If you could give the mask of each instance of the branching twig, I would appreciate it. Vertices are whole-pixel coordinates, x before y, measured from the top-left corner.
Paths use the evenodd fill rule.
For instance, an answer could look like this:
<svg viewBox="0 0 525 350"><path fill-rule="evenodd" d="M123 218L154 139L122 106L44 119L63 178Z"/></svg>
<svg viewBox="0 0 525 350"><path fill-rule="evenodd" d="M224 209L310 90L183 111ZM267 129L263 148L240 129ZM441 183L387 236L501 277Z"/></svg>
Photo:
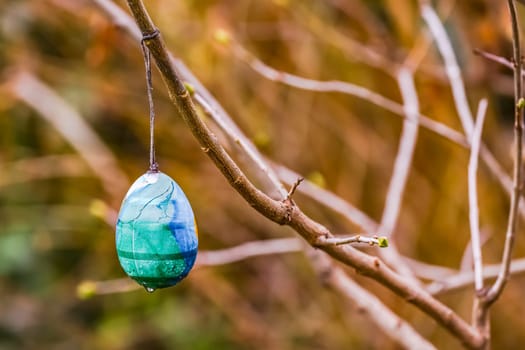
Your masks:
<svg viewBox="0 0 525 350"><path fill-rule="evenodd" d="M513 247L518 224L518 220L517 216L519 204L519 200L521 196L523 180L522 172L523 134L523 119L525 104L523 96L522 79L521 73L523 66L521 59L521 50L519 26L515 5L513 0L508 0L509 10L512 24L513 42L514 67L515 111L514 134L514 165L513 188L506 236L502 260L502 267L495 283L488 292L486 296L485 302L487 306L495 302L502 292L507 280L509 273Z"/></svg>
<svg viewBox="0 0 525 350"><path fill-rule="evenodd" d="M365 232L378 232L379 228L379 224L362 211L333 193L316 185L310 181L305 179L298 189L299 192L311 198L321 204L346 218L349 221L358 226ZM281 165L275 164L272 166L276 169L277 174L282 181L291 186L300 175Z"/></svg>
<svg viewBox="0 0 525 350"><path fill-rule="evenodd" d="M489 60L497 63L511 69L514 69L514 66L511 61L501 56L496 55L488 52L486 52L480 49L474 49L474 53L480 56Z"/></svg>
<svg viewBox="0 0 525 350"><path fill-rule="evenodd" d="M292 185L287 195L287 200L291 200L291 199L296 191L297 189L304 180L304 178L303 177L299 177Z"/></svg>

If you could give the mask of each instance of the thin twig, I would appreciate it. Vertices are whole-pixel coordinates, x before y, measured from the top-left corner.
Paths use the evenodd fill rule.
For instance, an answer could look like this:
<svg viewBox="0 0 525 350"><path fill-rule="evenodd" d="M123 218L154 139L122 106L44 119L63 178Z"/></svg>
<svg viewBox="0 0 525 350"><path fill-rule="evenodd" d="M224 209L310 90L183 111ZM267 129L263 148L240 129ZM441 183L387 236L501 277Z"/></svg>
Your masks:
<svg viewBox="0 0 525 350"><path fill-rule="evenodd" d="M403 257L406 264L410 265L417 277L428 280L433 281L439 280L453 276L459 273L458 270L447 267L427 263L407 257Z"/></svg>
<svg viewBox="0 0 525 350"><path fill-rule="evenodd" d="M426 290L434 295L458 290L467 287L473 286L474 282L474 275L472 271L465 271L461 272L458 272L445 277L436 279L435 281L427 285ZM483 265L483 276L484 280L497 278L502 267L502 264ZM525 273L525 258L513 260L511 265L510 272L514 277Z"/></svg>
<svg viewBox="0 0 525 350"><path fill-rule="evenodd" d="M523 122L524 104L521 73L523 67L521 59L521 55L520 34L516 8L513 0L508 0L509 9L512 25L513 40L514 72L515 105L514 140L514 153L513 190L511 200L507 230L502 260L502 267L496 281L487 293L485 303L489 305L495 302L502 292L508 278L514 242L518 224L517 213L518 215L519 200L521 196L523 179L522 173L523 133Z"/></svg>
<svg viewBox="0 0 525 350"><path fill-rule="evenodd" d="M228 264L244 260L249 258L268 255L289 253L302 251L305 245L304 242L296 238L282 238L280 239L274 239L258 241L248 242L229 248L212 251L200 251L197 258L196 266L214 266Z"/></svg>
<svg viewBox="0 0 525 350"><path fill-rule="evenodd" d="M511 61L501 56L496 55L476 48L475 50L474 48L474 53L482 57L499 64L511 69L514 69L514 66Z"/></svg>
<svg viewBox="0 0 525 350"><path fill-rule="evenodd" d="M380 232L391 237L398 218L404 191L409 173L417 140L418 132L419 104L417 94L414 83L412 72L405 68L401 68L397 75L397 80L404 102L404 106L406 118L404 119L402 132L399 147L386 197L383 213L380 226Z"/></svg>
<svg viewBox="0 0 525 350"><path fill-rule="evenodd" d="M436 42L438 49L442 55L453 94L454 99L463 128L467 137L467 142L470 144L471 135L474 123L472 118L472 114L466 96L465 87L461 76L459 67L449 38L443 25L429 1L420 1L422 14ZM512 196L513 190L512 180L507 174L487 147L482 143L480 147L480 156L483 161L509 196ZM496 59L495 55L487 54L478 49L478 53L487 58L492 59L506 65L501 59ZM519 205L520 214L525 218L525 205Z"/></svg>
<svg viewBox="0 0 525 350"><path fill-rule="evenodd" d="M471 238L471 246L474 265L475 283L476 292L480 293L483 287L482 254L479 221L478 193L477 190L477 175L479 152L484 121L487 109L487 99L482 99L479 104L472 140L471 151L468 168L468 187L469 209L469 218Z"/></svg>
<svg viewBox="0 0 525 350"><path fill-rule="evenodd" d="M291 204L273 200L256 188L246 177L225 151L205 124L198 116L192 103L191 98L179 76L175 71L161 37L148 41L148 46L163 77L173 103L178 108L179 113L203 148L208 149L207 155L211 158L233 188L255 209L269 219L277 223L289 225L305 238L314 247L322 236L328 238L332 236L327 229L307 216L297 207ZM449 308L425 292L394 272L377 258L365 254L347 245L342 246L330 245L321 247L326 252L336 259L355 268L362 273L371 277L383 284L399 295L406 298L412 303L428 314L469 347L476 347L482 344L483 339L463 320ZM128 0L128 4L142 33L151 33L155 28L141 0Z"/></svg>
<svg viewBox="0 0 525 350"><path fill-rule="evenodd" d="M403 127L400 139L398 151L395 160L392 174L387 193L379 230L380 232L388 237L392 238L402 205L402 201L412 162L413 156L417 141L419 125L419 103L414 81L413 73L407 67L401 67L397 73L396 77L398 84L404 103L405 118L403 122ZM420 283L414 275L410 268L400 257L394 240L392 239L390 250L383 252L382 257L392 266L398 271L409 278L415 283Z"/></svg>
<svg viewBox="0 0 525 350"><path fill-rule="evenodd" d="M299 177L292 185L289 191L287 196L287 200L291 200L292 197L299 186L304 180L304 178L303 177Z"/></svg>
<svg viewBox="0 0 525 350"><path fill-rule="evenodd" d="M89 280L83 281L77 285L77 296L81 299L87 299L92 297L96 295L102 295L124 293L137 290L142 289L142 287L129 278L121 278L117 279L108 280L100 281L93 281Z"/></svg>
<svg viewBox="0 0 525 350"><path fill-rule="evenodd" d="M302 184L298 189L299 192L311 198L321 204L346 218L350 222L360 227L365 232L378 232L379 228L379 224L377 223L365 213L359 209L335 194L318 186L309 180L305 179ZM282 165L274 164L273 166L277 174L282 181L291 186L300 175Z"/></svg>
<svg viewBox="0 0 525 350"><path fill-rule="evenodd" d="M369 233L365 235L360 234L349 237L333 237L327 238L320 243L319 246L326 245L343 245L353 243L358 243L367 244L371 246L386 247L388 246L388 241L386 237L382 237L378 236L368 237Z"/></svg>

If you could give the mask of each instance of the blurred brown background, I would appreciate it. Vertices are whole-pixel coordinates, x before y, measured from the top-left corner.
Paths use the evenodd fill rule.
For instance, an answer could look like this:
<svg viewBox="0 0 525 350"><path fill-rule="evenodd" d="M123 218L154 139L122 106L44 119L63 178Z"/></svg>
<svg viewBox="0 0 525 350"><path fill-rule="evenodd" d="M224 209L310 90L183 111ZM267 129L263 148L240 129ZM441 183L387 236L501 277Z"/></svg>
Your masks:
<svg viewBox="0 0 525 350"><path fill-rule="evenodd" d="M198 268L179 286L149 294L142 290L78 299L76 289L82 281L124 278L115 253L113 228L102 217L111 217L132 180L144 173L148 164L148 124L143 61L138 44L121 31L89 0L3 0L0 4L0 292L0 349L295 349L396 348L393 344L347 300L322 285L305 256L298 253L261 257L221 267ZM390 65L401 64L414 47L428 41L416 78L422 113L462 131L440 57L420 16L417 1L366 0L182 1L158 0L145 2L172 53L184 60L264 154L341 196L375 219L380 220L403 119L368 102L344 94L307 92L265 80L213 38L217 28L227 29L249 51L274 68L313 79L349 81L401 102L398 86L388 71ZM429 263L458 268L469 239L467 188L468 151L422 128L396 231L396 243L404 255ZM172 107L157 71L153 74L157 115L157 149L161 170L175 178L192 202L199 226L201 250L219 249L254 240L293 236L293 232L261 218L231 189L200 148ZM483 140L509 172L511 168L513 101L511 72L472 53L477 47L509 58L511 50L508 15L505 1L435 1L458 56L472 109L483 96L490 100ZM479 172L480 210L486 264L500 260L509 200L489 171L482 165ZM516 348L525 341L523 330L523 279L515 276L492 311L493 348ZM24 73L39 78L82 117L92 134L78 127L66 137L49 118L65 123L53 109L55 104L42 95L34 96L35 103L52 109L48 119L12 92ZM354 276L440 348L460 345L427 317L376 283ZM299 194L295 198L305 211L337 233L350 233L357 228L343 218ZM441 295L440 299L469 320L473 287ZM110 160L94 157L95 171L73 144L86 140L89 149L93 134L105 144ZM386 64L374 66L355 42L378 54ZM519 234L515 256L525 253L525 242Z"/></svg>

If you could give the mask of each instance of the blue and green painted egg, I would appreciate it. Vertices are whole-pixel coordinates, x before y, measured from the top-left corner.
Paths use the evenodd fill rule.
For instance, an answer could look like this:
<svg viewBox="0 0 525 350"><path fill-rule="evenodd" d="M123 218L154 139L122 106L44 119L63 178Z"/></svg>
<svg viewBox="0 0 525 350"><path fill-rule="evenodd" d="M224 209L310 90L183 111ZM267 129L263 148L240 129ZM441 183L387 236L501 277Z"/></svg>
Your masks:
<svg viewBox="0 0 525 350"><path fill-rule="evenodd" d="M189 202L183 191L173 179L161 172L154 172L150 171L140 177L133 183L123 201L118 218L116 232L116 245L118 258L123 269L134 280L151 292L159 288L163 288L175 285L188 275L195 262L198 246L198 234L193 212Z"/></svg>

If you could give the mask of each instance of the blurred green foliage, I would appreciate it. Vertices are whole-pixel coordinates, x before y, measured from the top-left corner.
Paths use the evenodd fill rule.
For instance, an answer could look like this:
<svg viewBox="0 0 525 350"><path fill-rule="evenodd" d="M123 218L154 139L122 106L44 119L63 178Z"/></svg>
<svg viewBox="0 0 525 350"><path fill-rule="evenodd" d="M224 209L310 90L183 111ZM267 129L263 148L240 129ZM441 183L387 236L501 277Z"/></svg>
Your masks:
<svg viewBox="0 0 525 350"><path fill-rule="evenodd" d="M322 285L302 254L262 257L222 267L197 269L179 286L149 294L142 290L78 299L75 288L85 280L106 280L125 277L115 255L113 229L92 204L106 203L109 219L122 200L104 192L103 185L63 136L11 92L10 82L21 70L33 73L79 112L109 148L131 181L147 170L148 124L143 64L139 46L116 27L89 0L5 0L0 3L0 265L0 349L299 349L394 348L393 344L351 304ZM379 53L386 61L400 63L425 36L416 1L313 1L291 0L257 1L179 1L159 0L146 2L172 53L184 60L266 155L343 197L379 221L401 130L402 119L370 103L346 95L302 91L264 80L212 38L219 27L230 31L245 47L272 67L314 79L337 79L361 85L400 102L399 90L387 70L370 66L358 51L351 51L343 38L350 38ZM403 254L425 262L458 268L469 239L466 182L468 151L422 128L395 238ZM177 180L193 204L199 226L201 249L220 249L251 240L290 236L291 230L270 223L255 213L228 185L201 150L170 103L160 77L154 72L158 156L162 170ZM483 95L491 101L483 139L508 171L511 165L512 76L508 71L471 54L475 46L504 56L510 53L509 25L504 2L481 0L466 2L447 0L436 2L459 56L472 108ZM461 130L439 55L430 43L416 78L422 113ZM499 261L509 201L489 171L483 165L478 172L482 231L488 239L484 249L486 263ZM492 312L493 348L516 348L525 341L522 330L523 278L515 277ZM439 347L458 347L458 343L426 317L373 282L354 276ZM295 198L305 211L337 233L359 230L339 216L298 194ZM439 297L465 318L470 318L472 287ZM525 253L525 244L519 232L516 256Z"/></svg>

